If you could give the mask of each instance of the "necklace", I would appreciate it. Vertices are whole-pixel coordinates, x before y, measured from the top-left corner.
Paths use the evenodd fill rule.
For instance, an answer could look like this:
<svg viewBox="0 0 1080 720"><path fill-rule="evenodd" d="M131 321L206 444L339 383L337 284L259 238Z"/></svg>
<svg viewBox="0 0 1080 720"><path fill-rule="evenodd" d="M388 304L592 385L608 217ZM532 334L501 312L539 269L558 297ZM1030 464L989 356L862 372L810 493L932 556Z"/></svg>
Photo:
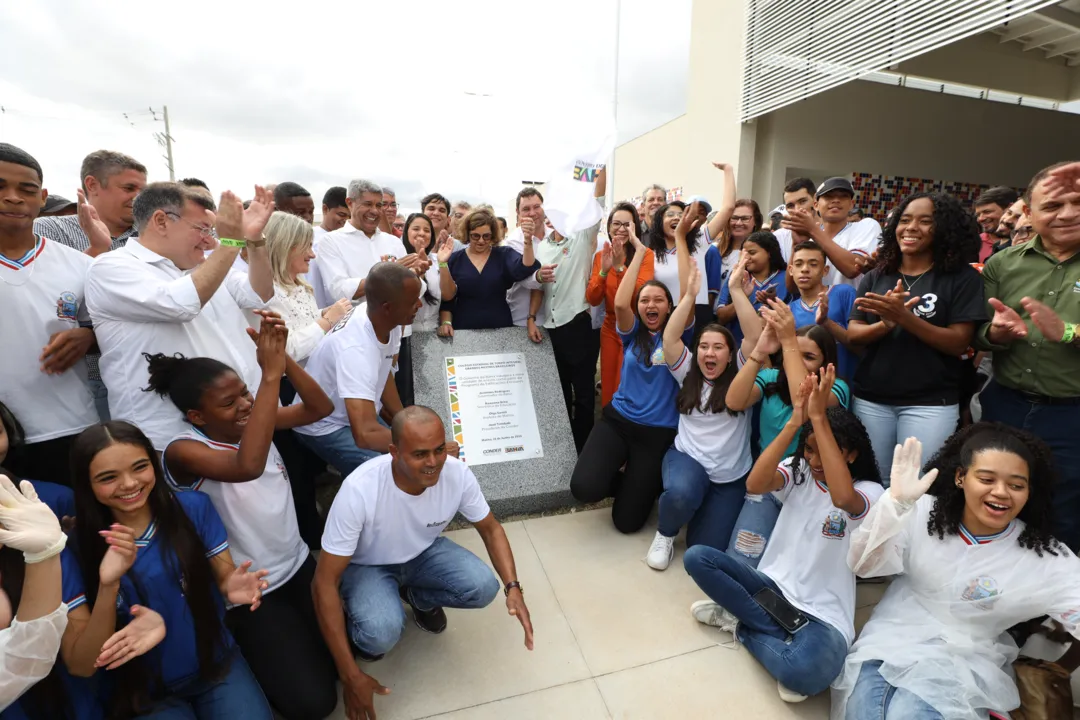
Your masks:
<svg viewBox="0 0 1080 720"><path fill-rule="evenodd" d="M907 276L901 271L900 273L902 282L909 293L913 287L934 267L932 266L921 273L909 284L907 280Z"/></svg>

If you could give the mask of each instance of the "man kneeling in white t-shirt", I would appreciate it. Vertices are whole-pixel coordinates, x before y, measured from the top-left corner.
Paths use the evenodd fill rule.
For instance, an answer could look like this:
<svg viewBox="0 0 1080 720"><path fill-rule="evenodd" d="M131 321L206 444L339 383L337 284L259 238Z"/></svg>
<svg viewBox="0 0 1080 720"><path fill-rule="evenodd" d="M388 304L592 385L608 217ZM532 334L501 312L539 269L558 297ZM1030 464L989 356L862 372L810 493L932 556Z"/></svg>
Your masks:
<svg viewBox="0 0 1080 720"><path fill-rule="evenodd" d="M445 607L471 609L489 606L501 586L489 567L475 555L440 534L459 511L480 534L503 585L509 614L518 618L524 628L526 648L533 649L532 625L517 576L512 552L504 530L492 514L475 477L463 462L448 456L444 424L435 412L423 406L410 406L393 417L389 454L366 462L347 476L328 514L313 589L319 623L342 680L348 717L374 717L373 694L390 692L357 668L350 643L364 661L377 661L397 643L405 627L404 601L411 607L415 623L426 632L441 633L446 627Z"/></svg>

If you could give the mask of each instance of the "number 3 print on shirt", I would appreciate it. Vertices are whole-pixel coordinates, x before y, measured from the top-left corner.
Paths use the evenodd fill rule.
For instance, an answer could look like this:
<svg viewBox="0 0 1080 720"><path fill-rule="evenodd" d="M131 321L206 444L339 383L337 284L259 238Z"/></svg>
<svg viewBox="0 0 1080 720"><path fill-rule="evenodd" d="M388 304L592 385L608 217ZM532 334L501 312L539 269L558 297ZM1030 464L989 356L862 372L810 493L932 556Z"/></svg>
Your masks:
<svg viewBox="0 0 1080 720"><path fill-rule="evenodd" d="M938 300L938 295L934 293L926 293L921 298L923 301L914 308L914 313L919 316L925 318L933 317L936 313L936 304Z"/></svg>

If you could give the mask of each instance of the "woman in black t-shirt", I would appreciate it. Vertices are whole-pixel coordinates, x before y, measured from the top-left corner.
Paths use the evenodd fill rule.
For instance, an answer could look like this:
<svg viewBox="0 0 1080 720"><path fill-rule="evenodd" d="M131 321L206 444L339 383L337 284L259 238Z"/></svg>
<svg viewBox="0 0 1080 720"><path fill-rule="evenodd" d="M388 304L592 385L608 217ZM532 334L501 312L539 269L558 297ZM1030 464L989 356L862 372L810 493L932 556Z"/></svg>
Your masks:
<svg viewBox="0 0 1080 720"><path fill-rule="evenodd" d="M950 194L918 193L903 200L892 215L883 234L876 268L862 277L848 327L850 343L866 348L853 380L854 410L867 429L877 458L889 458L895 445L913 436L922 442L925 463L955 430L959 419L958 388L961 370L960 356L969 348L975 327L986 319L981 278L965 260L980 242L978 227L970 216ZM879 467L886 485L890 468L884 459Z"/></svg>

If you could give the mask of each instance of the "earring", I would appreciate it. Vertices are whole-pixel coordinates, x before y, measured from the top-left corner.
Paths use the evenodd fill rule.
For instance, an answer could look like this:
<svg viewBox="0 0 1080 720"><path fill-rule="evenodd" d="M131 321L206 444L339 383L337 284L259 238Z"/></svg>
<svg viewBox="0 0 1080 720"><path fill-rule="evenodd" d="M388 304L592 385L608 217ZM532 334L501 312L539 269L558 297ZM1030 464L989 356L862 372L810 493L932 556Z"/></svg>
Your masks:
<svg viewBox="0 0 1080 720"><path fill-rule="evenodd" d="M956 483L955 483L958 488L962 488L962 482L961 480L957 480Z"/></svg>

